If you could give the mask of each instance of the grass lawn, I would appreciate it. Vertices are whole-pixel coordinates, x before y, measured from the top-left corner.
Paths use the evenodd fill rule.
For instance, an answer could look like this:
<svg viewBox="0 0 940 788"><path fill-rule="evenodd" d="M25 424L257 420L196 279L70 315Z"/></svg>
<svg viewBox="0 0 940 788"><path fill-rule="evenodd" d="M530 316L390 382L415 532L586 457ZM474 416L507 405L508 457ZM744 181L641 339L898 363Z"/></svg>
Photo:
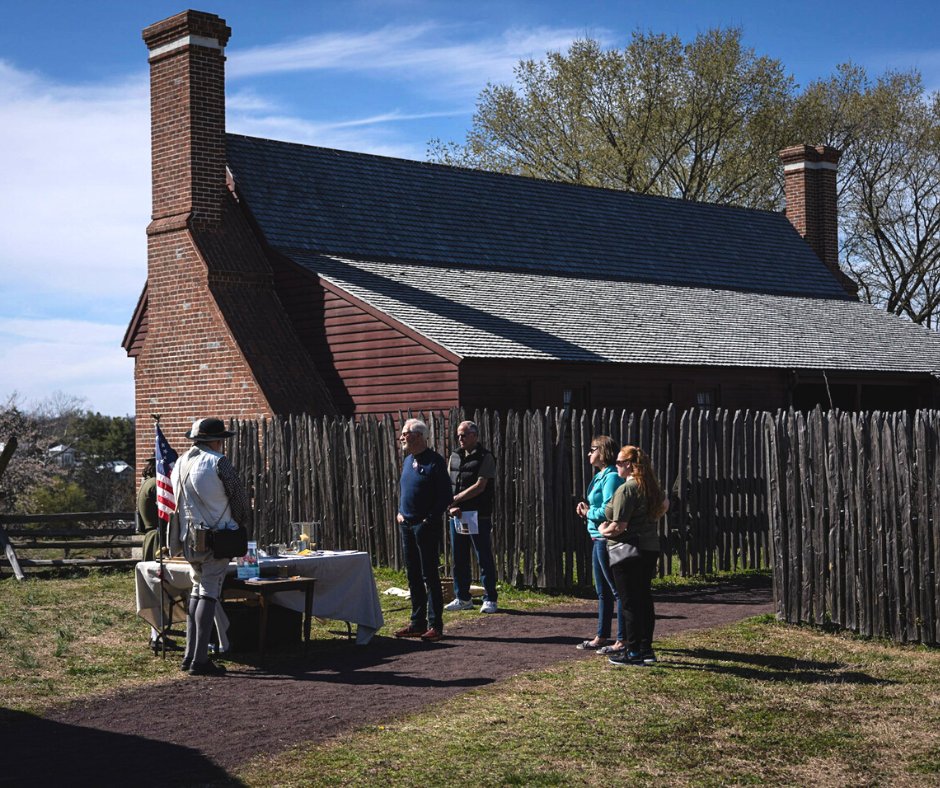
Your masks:
<svg viewBox="0 0 940 788"><path fill-rule="evenodd" d="M301 747L248 763L238 770L237 777L250 786L355 785L576 785L695 786L766 785L783 786L935 786L940 783L940 652L918 647L902 647L783 625L768 616L707 633L688 633L658 643L660 666L613 669L603 659L574 661L549 670L520 675L490 687L469 692L423 713L351 732L325 745Z"/></svg>
<svg viewBox="0 0 940 788"><path fill-rule="evenodd" d="M904 646L782 625L765 616L720 630L684 634L656 642L661 664L650 668L612 668L601 657L574 661L466 693L421 713L362 728L323 744L302 746L245 763L233 777L248 785L602 785L627 782L637 786L816 785L940 785L940 650ZM0 707L35 712L50 704L143 683L180 680L175 653L165 662L147 652L147 626L134 615L133 573L103 572L71 577L0 581ZM500 599L518 609L571 601L571 597L522 592L503 586ZM406 622L407 601L381 595L388 631ZM317 638L343 638L345 627L329 621L318 625ZM405 584L400 573L377 572L379 589Z"/></svg>
<svg viewBox="0 0 940 788"><path fill-rule="evenodd" d="M166 660L154 658L148 648L149 626L135 615L134 572L123 570L78 571L72 575L33 577L22 583L9 576L0 581L0 708L36 712L49 705L156 680L179 680L185 677L178 670L179 652L168 652ZM375 571L385 622L384 634L407 624L410 608L409 601L380 593L391 586L408 587L403 573L382 569ZM501 585L499 594L515 608L522 609L573 601L575 597L523 591ZM311 636L320 644L329 639L344 640L347 632L342 622L315 620ZM445 621L458 614L445 613Z"/></svg>

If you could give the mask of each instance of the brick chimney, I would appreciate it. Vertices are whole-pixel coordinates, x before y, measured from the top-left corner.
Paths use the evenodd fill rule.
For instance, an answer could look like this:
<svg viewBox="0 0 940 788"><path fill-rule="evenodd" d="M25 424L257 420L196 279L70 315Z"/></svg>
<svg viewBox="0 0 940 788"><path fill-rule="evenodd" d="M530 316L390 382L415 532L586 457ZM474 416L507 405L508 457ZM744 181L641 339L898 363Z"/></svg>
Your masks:
<svg viewBox="0 0 940 788"><path fill-rule="evenodd" d="M217 15L189 10L154 24L144 30L142 36L148 48L151 72L152 178L152 217L155 224L186 223L206 227L218 226L221 221L222 201L226 187L225 158L224 48L231 34L230 28Z"/></svg>
<svg viewBox="0 0 940 788"><path fill-rule="evenodd" d="M857 298L857 286L839 267L838 254L837 171L841 151L828 146L795 145L780 151L779 156L784 167L786 208L785 213L790 222L832 272L850 295Z"/></svg>

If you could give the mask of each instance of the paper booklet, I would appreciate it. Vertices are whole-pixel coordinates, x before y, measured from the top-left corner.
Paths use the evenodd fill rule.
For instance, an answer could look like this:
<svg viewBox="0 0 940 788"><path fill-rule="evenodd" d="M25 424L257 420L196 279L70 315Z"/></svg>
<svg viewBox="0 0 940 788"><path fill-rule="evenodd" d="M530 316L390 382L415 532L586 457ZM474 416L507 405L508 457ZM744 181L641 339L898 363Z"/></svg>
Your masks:
<svg viewBox="0 0 940 788"><path fill-rule="evenodd" d="M462 524L471 535L479 533L478 511L462 511L461 517L460 519Z"/></svg>

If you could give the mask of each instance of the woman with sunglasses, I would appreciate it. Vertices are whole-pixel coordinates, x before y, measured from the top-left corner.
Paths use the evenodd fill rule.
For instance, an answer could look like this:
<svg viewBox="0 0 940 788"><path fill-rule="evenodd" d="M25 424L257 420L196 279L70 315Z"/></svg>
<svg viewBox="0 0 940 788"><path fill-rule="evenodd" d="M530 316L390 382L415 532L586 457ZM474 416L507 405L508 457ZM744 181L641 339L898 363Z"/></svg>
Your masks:
<svg viewBox="0 0 940 788"><path fill-rule="evenodd" d="M652 646L655 616L651 585L656 569L660 547L657 522L669 507L659 482L652 468L649 455L634 446L627 445L620 450L616 462L617 473L625 482L615 493L606 510L606 522L599 524L599 533L610 540L621 542L628 540L639 548L639 556L622 560L611 567L624 615L626 653L609 656L609 661L616 666L635 664L652 664L657 661Z"/></svg>
<svg viewBox="0 0 940 788"><path fill-rule="evenodd" d="M584 650L594 650L607 655L623 653L624 619L608 563L607 542L598 530L598 525L606 520L606 508L618 488L624 483L617 473L614 462L617 450L616 443L607 435L598 435L592 439L588 456L589 461L597 471L589 484L584 499L577 506L577 514L586 519L588 532L592 540L592 557L594 585L598 596L598 623L596 635L592 639L583 641L576 648ZM616 643L610 644L611 622L616 602L618 630Z"/></svg>

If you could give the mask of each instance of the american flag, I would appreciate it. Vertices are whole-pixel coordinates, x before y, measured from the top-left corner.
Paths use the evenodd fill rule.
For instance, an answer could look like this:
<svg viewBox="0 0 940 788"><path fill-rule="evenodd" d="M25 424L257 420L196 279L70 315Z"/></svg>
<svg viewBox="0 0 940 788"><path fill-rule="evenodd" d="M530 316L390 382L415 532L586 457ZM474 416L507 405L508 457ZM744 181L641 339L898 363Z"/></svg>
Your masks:
<svg viewBox="0 0 940 788"><path fill-rule="evenodd" d="M174 451L165 438L157 423L155 445L157 500L158 518L169 522L171 516L176 509L176 501L171 482L171 471L178 458L178 454Z"/></svg>

